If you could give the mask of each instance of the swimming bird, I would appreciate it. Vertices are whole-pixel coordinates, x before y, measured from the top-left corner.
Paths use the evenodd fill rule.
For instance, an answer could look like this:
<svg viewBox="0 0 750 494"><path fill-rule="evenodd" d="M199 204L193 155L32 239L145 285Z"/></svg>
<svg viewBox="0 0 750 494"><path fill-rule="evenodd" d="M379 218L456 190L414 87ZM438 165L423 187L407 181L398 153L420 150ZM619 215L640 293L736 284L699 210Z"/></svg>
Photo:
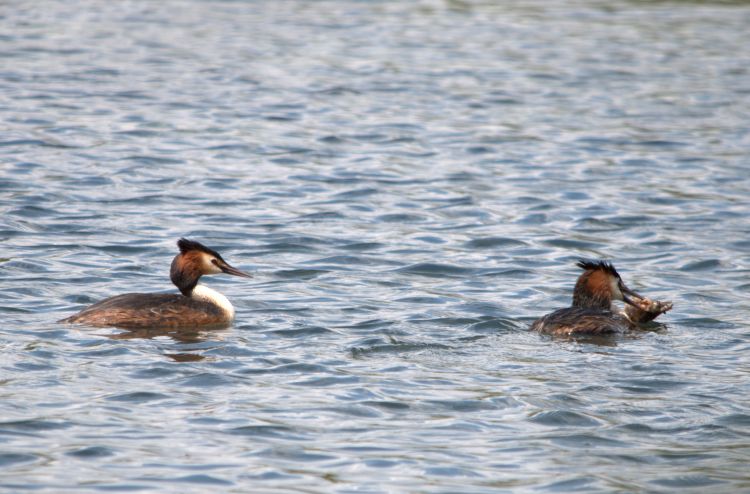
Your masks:
<svg viewBox="0 0 750 494"><path fill-rule="evenodd" d="M580 260L576 265L584 270L578 279L574 289L572 306L555 311L540 318L531 325L531 329L551 335L571 335L578 334L597 335L623 332L636 327L638 323L649 321L672 308L672 303L655 301L642 296L627 287L613 265L603 261L590 261ZM612 300L624 301L628 306L623 313L613 311Z"/></svg>
<svg viewBox="0 0 750 494"><path fill-rule="evenodd" d="M225 296L218 292L198 283L201 276L222 273L249 278L250 275L228 264L219 253L195 241L182 238L176 243L180 252L171 262L170 277L182 294L129 293L112 297L91 305L78 313L59 322L76 323L99 327L119 327L128 329L151 328L186 328L212 326L227 326L234 318L235 312L233 306Z"/></svg>

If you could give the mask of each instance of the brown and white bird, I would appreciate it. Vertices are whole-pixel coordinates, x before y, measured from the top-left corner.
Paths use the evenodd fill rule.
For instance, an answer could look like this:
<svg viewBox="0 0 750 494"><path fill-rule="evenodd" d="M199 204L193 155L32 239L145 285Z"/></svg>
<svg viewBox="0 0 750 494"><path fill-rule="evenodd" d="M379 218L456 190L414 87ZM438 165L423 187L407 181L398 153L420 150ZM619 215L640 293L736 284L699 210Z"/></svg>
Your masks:
<svg viewBox="0 0 750 494"><path fill-rule="evenodd" d="M198 283L201 276L222 273L249 278L250 275L231 266L223 259L219 253L195 241L182 238L177 242L180 252L172 261L170 273L171 280L182 294L129 293L112 297L94 304L59 322L81 324L100 327L112 326L130 329L151 328L184 328L214 326L225 326L233 321L235 313L234 308L227 298L218 292Z"/></svg>

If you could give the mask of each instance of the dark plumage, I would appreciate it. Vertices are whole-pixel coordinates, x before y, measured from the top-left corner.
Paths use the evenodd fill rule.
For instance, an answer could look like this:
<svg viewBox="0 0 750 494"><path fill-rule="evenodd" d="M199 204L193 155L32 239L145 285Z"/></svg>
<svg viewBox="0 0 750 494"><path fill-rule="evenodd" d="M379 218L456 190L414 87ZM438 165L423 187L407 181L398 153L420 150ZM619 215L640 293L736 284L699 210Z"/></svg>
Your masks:
<svg viewBox="0 0 750 494"><path fill-rule="evenodd" d="M611 263L604 261L593 261L589 260L579 259L575 266L577 266L584 270L600 270L608 273L618 278L620 278L619 274L615 268Z"/></svg>
<svg viewBox="0 0 750 494"><path fill-rule="evenodd" d="M224 260L220 254L216 251L196 241L191 240L183 238L180 238L177 243L180 253L185 254L192 251L197 251L206 253L224 262Z"/></svg>
<svg viewBox="0 0 750 494"><path fill-rule="evenodd" d="M629 328L627 320L609 311L597 309L574 307L570 307L557 310L540 318L532 324L531 329L545 334L560 335L585 334L594 335L611 334L625 331Z"/></svg>

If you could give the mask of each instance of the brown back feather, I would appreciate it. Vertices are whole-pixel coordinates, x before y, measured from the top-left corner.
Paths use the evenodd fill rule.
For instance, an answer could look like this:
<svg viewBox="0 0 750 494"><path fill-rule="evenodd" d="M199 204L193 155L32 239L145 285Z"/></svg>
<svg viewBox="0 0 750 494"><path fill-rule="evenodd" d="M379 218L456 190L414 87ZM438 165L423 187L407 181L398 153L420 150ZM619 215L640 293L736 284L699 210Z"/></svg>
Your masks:
<svg viewBox="0 0 750 494"><path fill-rule="evenodd" d="M537 320L532 324L531 329L545 334L556 335L594 335L611 334L626 331L629 327L627 321L619 317L615 317L612 312L586 308L571 307L555 311Z"/></svg>
<svg viewBox="0 0 750 494"><path fill-rule="evenodd" d="M177 294L148 294L132 293L112 297L95 304L72 316L61 321L67 323L76 323L99 327L117 327L129 329L148 328L183 328L203 326L219 326L229 324L229 321L219 308L207 302L196 300Z"/></svg>

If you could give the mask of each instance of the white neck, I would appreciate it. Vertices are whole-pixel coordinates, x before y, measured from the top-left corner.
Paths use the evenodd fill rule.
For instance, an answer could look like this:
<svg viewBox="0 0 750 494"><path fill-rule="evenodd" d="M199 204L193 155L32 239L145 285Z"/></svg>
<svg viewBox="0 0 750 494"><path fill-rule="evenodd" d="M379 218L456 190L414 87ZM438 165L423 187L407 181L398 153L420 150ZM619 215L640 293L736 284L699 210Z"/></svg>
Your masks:
<svg viewBox="0 0 750 494"><path fill-rule="evenodd" d="M235 311L233 306L225 296L217 291L200 284L196 285L191 294L192 299L204 301L219 307L227 316L230 320L234 318Z"/></svg>

